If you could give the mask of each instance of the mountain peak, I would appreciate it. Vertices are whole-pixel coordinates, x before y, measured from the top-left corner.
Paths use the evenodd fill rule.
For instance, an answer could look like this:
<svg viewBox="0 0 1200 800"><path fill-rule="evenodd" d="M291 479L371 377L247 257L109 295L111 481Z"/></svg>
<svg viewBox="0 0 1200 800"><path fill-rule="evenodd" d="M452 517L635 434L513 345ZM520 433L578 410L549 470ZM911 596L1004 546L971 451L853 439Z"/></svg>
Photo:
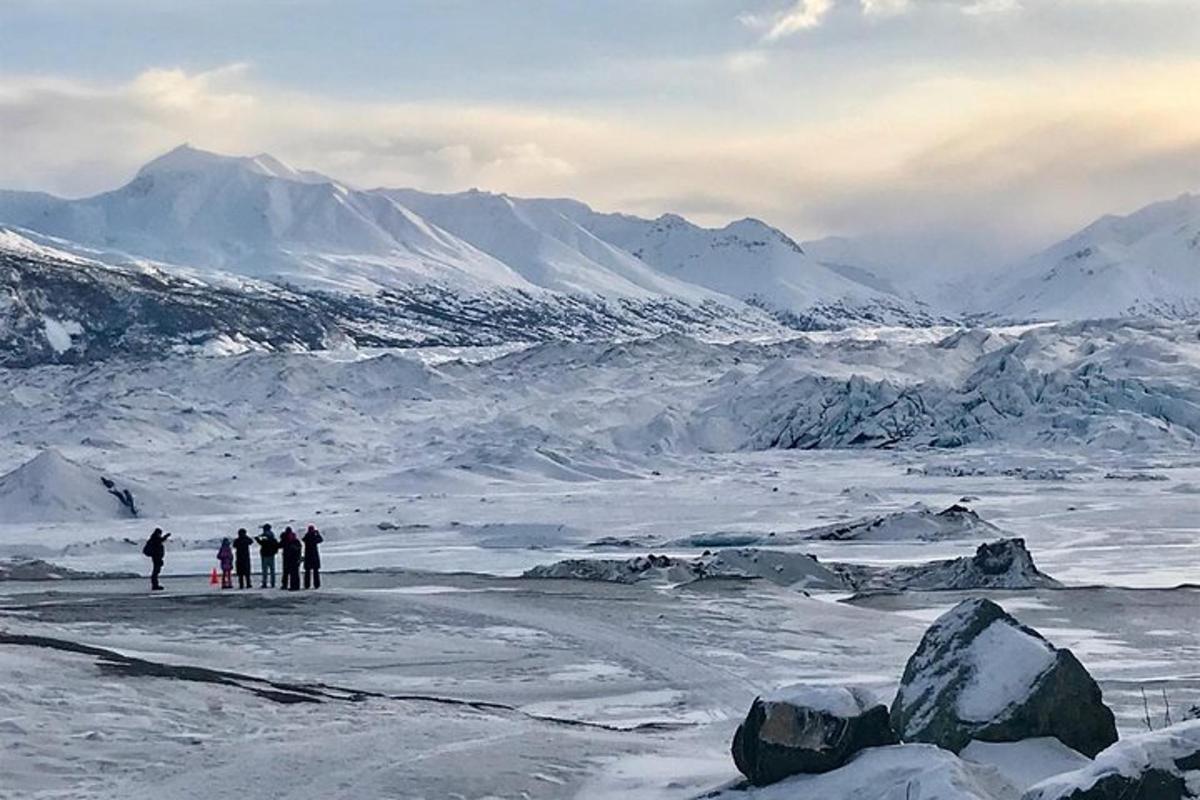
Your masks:
<svg viewBox="0 0 1200 800"><path fill-rule="evenodd" d="M198 149L188 143L184 143L157 157L146 164L138 171L139 175L168 173L173 172L193 172L234 163L237 159Z"/></svg>
<svg viewBox="0 0 1200 800"><path fill-rule="evenodd" d="M201 173L219 170L242 170L268 177L304 183L333 183L332 179L318 173L296 169L270 154L263 153L253 156L230 156L199 149L187 142L146 163L138 172L138 176L177 173Z"/></svg>

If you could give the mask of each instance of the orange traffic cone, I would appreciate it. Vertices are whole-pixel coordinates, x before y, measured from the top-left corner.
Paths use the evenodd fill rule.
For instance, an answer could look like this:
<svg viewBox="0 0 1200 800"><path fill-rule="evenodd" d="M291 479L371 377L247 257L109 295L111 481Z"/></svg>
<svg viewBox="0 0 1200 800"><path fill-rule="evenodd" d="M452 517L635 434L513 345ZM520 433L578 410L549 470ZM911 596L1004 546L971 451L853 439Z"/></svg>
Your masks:
<svg viewBox="0 0 1200 800"><path fill-rule="evenodd" d="M217 569L213 568L210 579L210 585L215 586L219 584L219 581Z"/></svg>

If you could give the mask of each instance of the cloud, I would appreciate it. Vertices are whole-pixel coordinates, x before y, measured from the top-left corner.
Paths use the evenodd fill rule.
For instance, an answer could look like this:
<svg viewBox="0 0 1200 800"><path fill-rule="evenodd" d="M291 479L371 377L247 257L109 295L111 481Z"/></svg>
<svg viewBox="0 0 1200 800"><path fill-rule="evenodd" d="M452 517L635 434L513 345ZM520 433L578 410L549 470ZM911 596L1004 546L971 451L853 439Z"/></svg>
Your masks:
<svg viewBox="0 0 1200 800"><path fill-rule="evenodd" d="M265 151L363 187L404 185L439 192L477 187L523 195L577 197L599 208L653 216L671 210L714 225L742 216L759 216L798 237L873 232L975 244L979 265L1039 247L1107 212L1129 209L1200 186L1200 60L1129 61L1095 60L1075 64L1029 63L1019 70L951 75L919 73L874 94L849 92L838 107L806 108L802 87L771 82L788 71L782 53L772 53L772 65L752 80L770 114L728 109L560 109L541 106L351 101L259 83L245 65L202 72L153 68L116 84L0 74L0 151L22 156L0 160L0 187L48 190L74 196L110 189L128 180L142 163L184 141L219 152L250 154Z"/></svg>
<svg viewBox="0 0 1200 800"><path fill-rule="evenodd" d="M833 0L792 0L792 4L784 10L768 15L749 14L741 17L743 24L750 28L762 31L764 41L775 41L819 26L833 7Z"/></svg>
<svg viewBox="0 0 1200 800"><path fill-rule="evenodd" d="M1023 6L1019 0L792 0L793 4L771 14L743 15L743 24L763 32L763 41L774 42L819 27L824 23L836 5L856 6L864 19L880 20L922 11L933 12L953 12L965 17L982 17L1020 10ZM1140 2L1145 0L1074 0L1081 2L1124 4ZM1061 0L1034 0L1044 5Z"/></svg>
<svg viewBox="0 0 1200 800"><path fill-rule="evenodd" d="M893 16L907 12L912 8L911 0L860 0L863 14L868 17L886 17Z"/></svg>

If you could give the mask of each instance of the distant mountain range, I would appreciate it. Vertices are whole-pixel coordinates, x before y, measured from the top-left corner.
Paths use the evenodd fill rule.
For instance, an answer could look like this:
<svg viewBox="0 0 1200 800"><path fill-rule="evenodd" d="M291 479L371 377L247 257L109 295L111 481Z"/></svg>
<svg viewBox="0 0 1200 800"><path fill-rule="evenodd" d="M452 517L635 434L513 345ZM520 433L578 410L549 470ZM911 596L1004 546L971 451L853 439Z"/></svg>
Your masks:
<svg viewBox="0 0 1200 800"><path fill-rule="evenodd" d="M634 336L676 332L705 336L778 335L788 329L824 329L863 325L925 326L970 316L990 320L1074 319L1135 314L1188 317L1200 314L1200 200L1189 195L1122 218L1109 217L969 292L890 279L877 250L857 249L853 239L828 239L805 248L764 222L747 218L718 229L704 228L671 213L655 219L601 213L570 199L524 199L478 191L437 195L409 189L359 190L317 173L297 170L270 156L230 157L182 146L148 163L124 187L74 201L36 192L0 191L0 337L6 365L89 360L111 354L147 355L172 349L323 348L339 343L362 345L465 344Z"/></svg>

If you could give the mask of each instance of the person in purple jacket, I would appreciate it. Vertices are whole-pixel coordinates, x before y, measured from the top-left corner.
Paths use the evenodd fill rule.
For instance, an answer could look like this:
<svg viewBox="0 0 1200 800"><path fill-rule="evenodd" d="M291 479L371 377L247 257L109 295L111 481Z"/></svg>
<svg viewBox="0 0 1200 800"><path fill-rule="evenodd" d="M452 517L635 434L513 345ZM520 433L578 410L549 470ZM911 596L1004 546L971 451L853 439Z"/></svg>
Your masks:
<svg viewBox="0 0 1200 800"><path fill-rule="evenodd" d="M217 554L217 559L219 563L221 572L221 588L224 589L232 588L232 574L234 562L234 555L230 539L227 537L223 539Z"/></svg>

